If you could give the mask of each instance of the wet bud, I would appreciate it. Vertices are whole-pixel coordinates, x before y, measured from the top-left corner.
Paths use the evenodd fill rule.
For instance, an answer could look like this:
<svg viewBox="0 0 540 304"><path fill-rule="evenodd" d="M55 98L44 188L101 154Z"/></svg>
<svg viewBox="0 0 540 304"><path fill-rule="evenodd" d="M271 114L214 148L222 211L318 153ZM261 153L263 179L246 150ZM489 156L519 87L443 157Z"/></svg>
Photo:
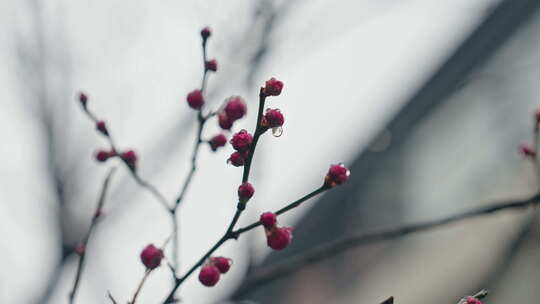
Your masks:
<svg viewBox="0 0 540 304"><path fill-rule="evenodd" d="M232 264L232 259L224 257L212 257L210 260L213 265L219 270L221 274L224 274L228 272Z"/></svg>
<svg viewBox="0 0 540 304"><path fill-rule="evenodd" d="M199 281L204 285L208 287L210 287L216 285L219 280L220 276L220 272L218 268L212 264L208 264L210 265L203 266L200 271L199 276Z"/></svg>
<svg viewBox="0 0 540 304"><path fill-rule="evenodd" d="M196 110L199 110L204 104L204 98L202 93L201 90L196 89L188 94L187 97L187 102L190 107Z"/></svg>
<svg viewBox="0 0 540 304"><path fill-rule="evenodd" d="M286 248L291 243L292 239L292 227L273 227L267 231L267 245L271 248L275 250L281 250Z"/></svg>
<svg viewBox="0 0 540 304"><path fill-rule="evenodd" d="M242 202L246 202L254 195L255 191L254 187L249 182L245 182L239 186L238 191L239 200Z"/></svg>
<svg viewBox="0 0 540 304"><path fill-rule="evenodd" d="M329 170L325 178L325 185L329 187L333 187L344 183L348 180L350 173L350 171L342 164L334 164L336 165L331 165Z"/></svg>
<svg viewBox="0 0 540 304"><path fill-rule="evenodd" d="M147 269L153 269L157 268L160 264L163 257L163 251L152 244L150 244L144 248L140 255L141 260L144 265L145 265Z"/></svg>
<svg viewBox="0 0 540 304"><path fill-rule="evenodd" d="M243 117L247 112L247 107L245 102L243 98L239 96L232 96L226 100L226 105L225 103L224 111L228 118L234 121L235 121Z"/></svg>
<svg viewBox="0 0 540 304"><path fill-rule="evenodd" d="M207 61L206 60L205 67L207 71L211 71L216 72L217 70L217 63L216 59L212 59Z"/></svg>
<svg viewBox="0 0 540 304"><path fill-rule="evenodd" d="M265 82L264 93L267 96L276 96L280 95L284 85L283 82L278 80L273 77L272 78Z"/></svg>
<svg viewBox="0 0 540 304"><path fill-rule="evenodd" d="M234 149L240 152L243 152L248 151L253 140L253 139L252 135L247 132L247 131L243 129L236 133L235 133L230 141L231 144Z"/></svg>
<svg viewBox="0 0 540 304"><path fill-rule="evenodd" d="M232 128L233 124L233 120L229 119L225 112L222 112L218 114L218 123L221 128L225 130L229 130Z"/></svg>
<svg viewBox="0 0 540 304"><path fill-rule="evenodd" d="M106 136L110 135L109 134L106 125L104 121L97 121L96 124L96 129L101 133Z"/></svg>
<svg viewBox="0 0 540 304"><path fill-rule="evenodd" d="M277 221L276 215L274 213L270 212L266 212L262 214L261 213L260 220L261 224L267 229L271 229L272 228L276 225Z"/></svg>
<svg viewBox="0 0 540 304"><path fill-rule="evenodd" d="M265 114L261 122L261 125L265 128L275 128L280 127L284 124L284 120L285 120L283 115L280 111L279 109L267 109Z"/></svg>
<svg viewBox="0 0 540 304"><path fill-rule="evenodd" d="M211 36L211 28L207 26L202 29L200 33L202 38L204 39L202 40L206 40L209 37Z"/></svg>
<svg viewBox="0 0 540 304"><path fill-rule="evenodd" d="M211 146L212 151L215 151L220 147L226 146L227 140L226 136L222 134L219 134L215 136L209 141L210 148Z"/></svg>

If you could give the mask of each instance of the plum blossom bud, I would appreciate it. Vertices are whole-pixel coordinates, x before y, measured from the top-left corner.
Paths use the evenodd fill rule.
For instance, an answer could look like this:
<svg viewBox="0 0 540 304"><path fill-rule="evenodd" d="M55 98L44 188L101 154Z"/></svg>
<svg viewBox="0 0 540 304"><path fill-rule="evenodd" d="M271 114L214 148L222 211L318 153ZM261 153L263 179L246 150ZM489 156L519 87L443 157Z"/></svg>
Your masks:
<svg viewBox="0 0 540 304"><path fill-rule="evenodd" d="M202 29L200 33L202 38L204 39L202 40L206 40L209 37L211 36L211 28L207 26Z"/></svg>
<svg viewBox="0 0 540 304"><path fill-rule="evenodd" d="M82 244L78 244L74 249L74 251L77 255L82 256L86 253L85 252L86 248L84 244L80 243Z"/></svg>
<svg viewBox="0 0 540 304"><path fill-rule="evenodd" d="M232 259L224 257L212 257L211 259L210 257L211 264L212 264L219 270L221 274L224 274L228 272L232 264Z"/></svg>
<svg viewBox="0 0 540 304"><path fill-rule="evenodd" d="M255 191L255 190L251 183L247 182L245 182L239 186L238 191L239 200L242 202L246 202L254 195Z"/></svg>
<svg viewBox="0 0 540 304"><path fill-rule="evenodd" d="M284 85L282 81L277 80L277 79L273 77L265 82L264 93L267 96L276 96L280 95Z"/></svg>
<svg viewBox="0 0 540 304"><path fill-rule="evenodd" d="M138 158L136 153L132 150L127 150L129 151L122 152L120 155L120 156L125 163L130 169L135 170L137 161Z"/></svg>
<svg viewBox="0 0 540 304"><path fill-rule="evenodd" d="M536 152L534 150L529 144L525 143L524 143L520 145L519 149L521 154L526 157L534 157L536 156Z"/></svg>
<svg viewBox="0 0 540 304"><path fill-rule="evenodd" d="M86 109L87 105L88 97L85 93L81 92L80 92L78 97L80 104L81 102L82 107Z"/></svg>
<svg viewBox="0 0 540 304"><path fill-rule="evenodd" d="M247 158L247 153L243 152L240 152L236 151L238 152L233 152L230 156L228 160L228 164L229 163L236 167L239 167L244 165Z"/></svg>
<svg viewBox="0 0 540 304"><path fill-rule="evenodd" d="M104 121L97 121L96 124L96 129L101 133L106 136L110 135L109 134L106 125Z"/></svg>
<svg viewBox="0 0 540 304"><path fill-rule="evenodd" d="M202 267L199 274L199 281L204 285L208 287L210 287L216 285L219 280L220 276L220 271L216 266L212 264L208 264L208 265Z"/></svg>
<svg viewBox="0 0 540 304"><path fill-rule="evenodd" d="M247 112L247 107L245 102L243 98L239 96L230 96L226 101L225 108L224 106L224 111L228 118L232 120L233 121L235 121L243 117Z"/></svg>
<svg viewBox="0 0 540 304"><path fill-rule="evenodd" d="M104 162L108 160L110 158L116 155L115 154L113 151L108 151L100 150L96 152L95 157L98 162Z"/></svg>
<svg viewBox="0 0 540 304"><path fill-rule="evenodd" d="M333 164L335 165L331 165L329 170L325 178L325 186L329 187L333 187L344 183L348 180L350 173L349 169L347 168L342 164Z"/></svg>
<svg viewBox="0 0 540 304"><path fill-rule="evenodd" d="M221 128L225 130L229 130L232 128L233 124L233 120L232 120L227 116L225 112L222 112L218 114L218 123Z"/></svg>
<svg viewBox="0 0 540 304"><path fill-rule="evenodd" d="M253 139L252 135L247 132L247 131L243 129L236 133L235 133L230 141L231 144L234 149L240 152L243 152L248 151L253 140Z"/></svg>
<svg viewBox="0 0 540 304"><path fill-rule="evenodd" d="M267 231L267 245L271 248L275 250L281 250L287 247L291 243L292 239L292 227L273 227Z"/></svg>
<svg viewBox="0 0 540 304"><path fill-rule="evenodd" d="M148 269L154 269L158 267L159 266L164 255L162 250L156 247L152 244L150 244L144 248L141 253L140 256L142 262L146 267Z"/></svg>
<svg viewBox="0 0 540 304"><path fill-rule="evenodd" d="M465 304L482 304L482 302L478 299L474 297L468 296L465 300Z"/></svg>
<svg viewBox="0 0 540 304"><path fill-rule="evenodd" d="M277 221L276 215L274 213L270 212L266 212L262 214L261 213L260 220L261 224L267 229L271 229L272 228L276 225Z"/></svg>
<svg viewBox="0 0 540 304"><path fill-rule="evenodd" d="M191 92L187 95L187 101L189 106L194 109L197 110L201 109L201 108L204 104L204 98L201 90L196 89Z"/></svg>
<svg viewBox="0 0 540 304"><path fill-rule="evenodd" d="M219 134L215 136L209 141L210 148L211 146L212 151L215 151L220 147L226 146L227 140L226 136L222 134Z"/></svg>
<svg viewBox="0 0 540 304"><path fill-rule="evenodd" d="M217 61L216 59L212 59L205 62L205 67L207 71L211 71L216 72L217 70Z"/></svg>
<svg viewBox="0 0 540 304"><path fill-rule="evenodd" d="M279 109L267 109L265 114L261 122L261 125L265 128L274 128L281 127L284 123L285 120L283 115L280 111Z"/></svg>

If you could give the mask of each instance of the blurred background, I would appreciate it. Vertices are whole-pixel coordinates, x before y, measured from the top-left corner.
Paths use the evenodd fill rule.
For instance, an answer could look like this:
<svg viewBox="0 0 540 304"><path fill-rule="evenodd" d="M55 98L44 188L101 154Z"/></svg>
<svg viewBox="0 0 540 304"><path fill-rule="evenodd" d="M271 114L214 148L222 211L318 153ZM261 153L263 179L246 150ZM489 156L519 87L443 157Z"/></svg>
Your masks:
<svg viewBox="0 0 540 304"><path fill-rule="evenodd" d="M235 131L254 128L258 89L272 75L285 82L283 94L267 103L286 114L283 137L264 136L257 151L251 176L257 191L240 223L251 223L262 212L278 208L319 187L330 163L345 162L353 173L348 183L311 201L280 218L280 224L295 226L295 239L287 251L270 253L262 229L257 229L222 247L217 253L234 259L233 269L213 288L205 288L193 276L177 293L185 303L378 303L392 295L398 303L456 303L461 296L486 288L492 291L486 303L536 303L539 296L540 226L531 212L504 212L392 241L355 248L253 290L242 290L254 270L339 237L436 218L507 198L523 198L538 191L534 168L516 152L518 143L532 140L532 112L538 105L540 1L454 0L368 0L326 1L320 0L156 1L0 0L0 132L0 270L0 303L66 303L78 260L72 250L87 232L104 175L111 166L121 167L112 181L103 219L88 245L86 266L76 303L107 303L108 290L123 304L133 293L144 272L138 253L149 243L162 244L170 232L170 219L151 195L137 185L120 163L96 164L92 153L107 146L74 98L81 89L89 94L89 107L107 123L119 146L136 150L140 157L139 172L171 200L178 194L188 168L197 118L184 102L187 93L199 86L201 77L200 29L208 24L214 31L209 43L209 57L218 59L220 69L208 79L208 107L218 107L227 96L240 95L248 100L248 117L235 125ZM221 235L235 210L236 189L243 171L226 164L231 147L213 153L203 146L197 175L180 210L180 263L183 271L195 262ZM141 293L139 303L160 303L171 288L170 271L163 266L153 273ZM207 138L220 131L215 121L204 131Z"/></svg>

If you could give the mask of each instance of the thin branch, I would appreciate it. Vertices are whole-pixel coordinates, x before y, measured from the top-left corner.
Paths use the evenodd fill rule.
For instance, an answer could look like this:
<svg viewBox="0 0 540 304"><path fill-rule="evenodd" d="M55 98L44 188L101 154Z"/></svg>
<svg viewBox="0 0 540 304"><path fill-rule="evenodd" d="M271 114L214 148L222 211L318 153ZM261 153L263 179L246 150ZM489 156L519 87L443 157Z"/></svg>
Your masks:
<svg viewBox="0 0 540 304"><path fill-rule="evenodd" d="M118 303L112 295L110 291L107 291L108 297L110 301L114 304L118 304Z"/></svg>
<svg viewBox="0 0 540 304"><path fill-rule="evenodd" d="M387 299L380 304L393 304L394 302L394 297L391 297Z"/></svg>
<svg viewBox="0 0 540 304"><path fill-rule="evenodd" d="M532 206L537 206L540 202L540 193L528 198L529 199L504 202L481 207L439 219L432 220L364 234L358 234L321 245L288 258L284 261L262 268L254 273L235 293L231 298L236 299L257 288L268 283L299 270L304 267L334 256L349 249L368 244L399 238L410 234L433 229L438 227L481 216L489 215L497 212L506 210L523 209Z"/></svg>
<svg viewBox="0 0 540 304"><path fill-rule="evenodd" d="M471 296L470 297L474 298L479 300L484 298L488 295L488 291L484 289ZM460 300L457 304L466 304L467 302L467 298L469 297L465 297L461 299Z"/></svg>
<svg viewBox="0 0 540 304"><path fill-rule="evenodd" d="M126 166L137 183L140 186L148 190L166 210L170 212L171 208L170 208L164 195L153 185L143 179L138 174L135 169L131 167L124 161L123 162ZM100 133L108 140L111 150L117 152L118 150L114 140L110 132L105 133L107 134ZM83 110L88 117L96 124L98 123L99 119L89 110L88 105L84 105Z"/></svg>
<svg viewBox="0 0 540 304"><path fill-rule="evenodd" d="M165 300L164 303L172 303L174 300L174 294L179 287L186 279L190 277L193 272L204 263L207 258L208 258L227 241L238 237L233 234L233 231L245 207L245 202L238 202L236 211L227 228L223 236L180 278L177 278L174 286ZM260 88L258 115L252 142L246 162L243 169L243 174L242 181L243 183L248 181L251 167L251 162L260 136L264 133L265 129L261 125L261 120L266 98L263 88Z"/></svg>
<svg viewBox="0 0 540 304"><path fill-rule="evenodd" d="M103 182L102 188L100 194L91 222L89 229L85 237L80 245L79 244L81 251L79 252L80 256L75 277L72 289L69 295L69 303L71 304L75 302L75 298L84 268L84 263L86 255L86 248L90 237L92 233L100 219L105 201L106 194L109 186L110 181L116 169L117 168L111 168L108 172Z"/></svg>
<svg viewBox="0 0 540 304"><path fill-rule="evenodd" d="M146 269L143 277L138 285L136 290L132 298L132 300L128 303L132 304L136 304L135 303L140 292L146 280L152 271L152 269Z"/></svg>

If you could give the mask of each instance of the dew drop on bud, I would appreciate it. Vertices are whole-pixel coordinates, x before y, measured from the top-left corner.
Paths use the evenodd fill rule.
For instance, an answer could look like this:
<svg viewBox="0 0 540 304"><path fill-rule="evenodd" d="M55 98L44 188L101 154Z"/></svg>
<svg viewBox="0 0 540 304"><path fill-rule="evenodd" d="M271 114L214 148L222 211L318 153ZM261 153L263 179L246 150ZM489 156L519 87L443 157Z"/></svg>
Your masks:
<svg viewBox="0 0 540 304"><path fill-rule="evenodd" d="M275 137L280 137L283 133L283 128L280 126L272 128L272 135Z"/></svg>

